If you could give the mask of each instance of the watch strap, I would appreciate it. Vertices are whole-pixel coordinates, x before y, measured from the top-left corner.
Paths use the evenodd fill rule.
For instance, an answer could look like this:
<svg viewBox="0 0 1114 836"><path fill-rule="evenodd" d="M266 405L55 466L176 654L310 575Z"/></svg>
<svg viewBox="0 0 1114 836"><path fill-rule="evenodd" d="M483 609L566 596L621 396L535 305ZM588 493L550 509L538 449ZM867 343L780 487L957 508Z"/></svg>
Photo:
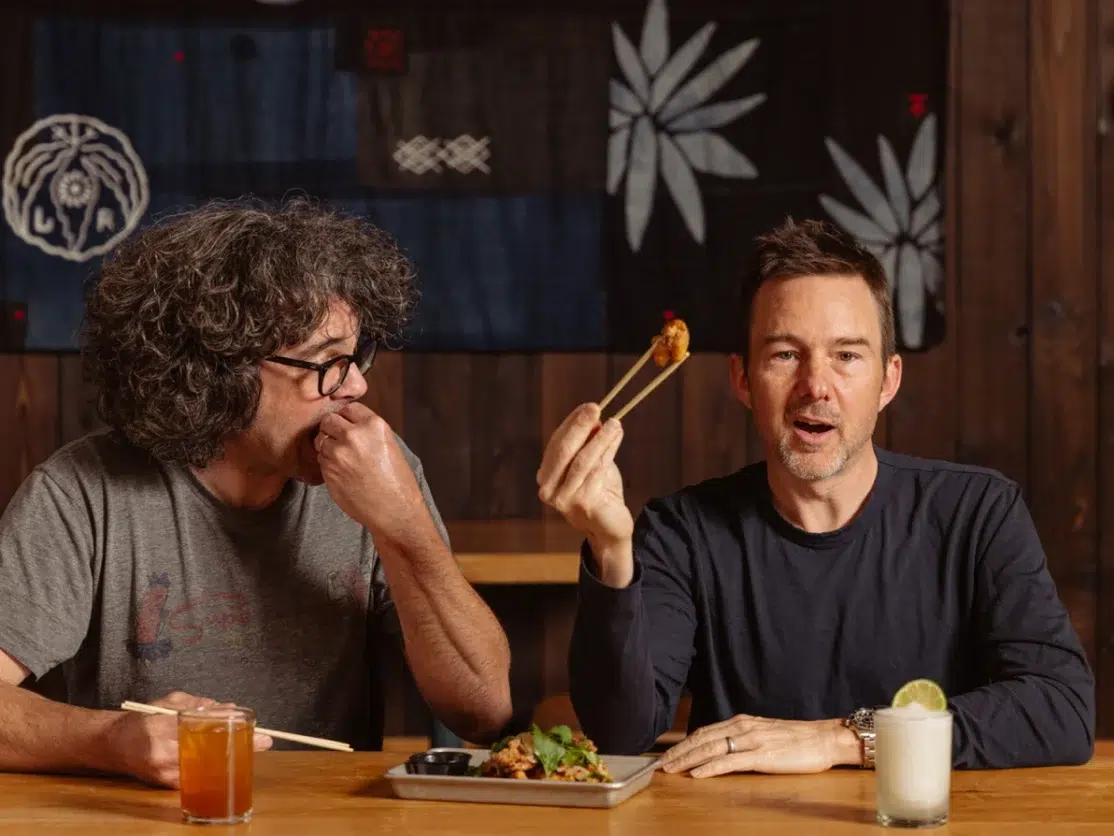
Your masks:
<svg viewBox="0 0 1114 836"><path fill-rule="evenodd" d="M874 708L859 708L844 720L844 725L852 730L859 738L862 744L862 768L873 769L875 765L875 747L876 739L874 721Z"/></svg>

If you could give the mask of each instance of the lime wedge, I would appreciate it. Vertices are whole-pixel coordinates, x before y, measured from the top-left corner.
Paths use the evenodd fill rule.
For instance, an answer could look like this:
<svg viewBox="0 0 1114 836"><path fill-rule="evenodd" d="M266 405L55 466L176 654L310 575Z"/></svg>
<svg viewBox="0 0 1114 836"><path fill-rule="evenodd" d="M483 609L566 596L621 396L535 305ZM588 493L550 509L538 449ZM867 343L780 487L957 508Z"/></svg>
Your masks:
<svg viewBox="0 0 1114 836"><path fill-rule="evenodd" d="M891 706L897 708L917 704L930 711L942 711L947 710L947 699L945 693L937 683L928 679L918 679L909 682L902 686L894 695Z"/></svg>

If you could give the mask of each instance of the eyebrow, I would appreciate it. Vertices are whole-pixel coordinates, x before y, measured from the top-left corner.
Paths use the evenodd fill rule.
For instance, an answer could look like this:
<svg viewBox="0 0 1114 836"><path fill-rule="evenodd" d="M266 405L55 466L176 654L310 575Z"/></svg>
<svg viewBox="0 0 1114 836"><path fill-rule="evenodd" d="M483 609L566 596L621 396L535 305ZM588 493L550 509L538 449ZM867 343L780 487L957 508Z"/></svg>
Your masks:
<svg viewBox="0 0 1114 836"><path fill-rule="evenodd" d="M346 338L340 337L332 337L318 342L305 349L304 354L307 357L316 356L325 350L336 346L346 341Z"/></svg>
<svg viewBox="0 0 1114 836"><path fill-rule="evenodd" d="M860 336L846 336L838 338L834 341L835 345L841 347L848 347L853 346L871 348L870 342L867 338ZM797 337L788 333L778 333L767 336L763 341L763 345L767 346L774 343L784 342L799 345L803 342Z"/></svg>

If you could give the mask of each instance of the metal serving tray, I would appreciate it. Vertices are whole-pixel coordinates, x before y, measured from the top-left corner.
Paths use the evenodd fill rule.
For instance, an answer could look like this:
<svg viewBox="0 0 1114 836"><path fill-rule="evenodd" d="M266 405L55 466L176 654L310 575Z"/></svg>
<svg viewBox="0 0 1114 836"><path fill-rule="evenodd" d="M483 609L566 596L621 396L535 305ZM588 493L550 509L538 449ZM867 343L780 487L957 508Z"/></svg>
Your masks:
<svg viewBox="0 0 1114 836"><path fill-rule="evenodd" d="M521 780L497 778L414 774L407 773L404 762L390 769L385 775L397 796L406 799L570 807L609 808L617 806L650 784L658 758L649 756L617 756L601 755L616 781L607 784L538 780ZM471 766L478 766L491 755L488 750L437 748L428 751L466 751L472 755Z"/></svg>

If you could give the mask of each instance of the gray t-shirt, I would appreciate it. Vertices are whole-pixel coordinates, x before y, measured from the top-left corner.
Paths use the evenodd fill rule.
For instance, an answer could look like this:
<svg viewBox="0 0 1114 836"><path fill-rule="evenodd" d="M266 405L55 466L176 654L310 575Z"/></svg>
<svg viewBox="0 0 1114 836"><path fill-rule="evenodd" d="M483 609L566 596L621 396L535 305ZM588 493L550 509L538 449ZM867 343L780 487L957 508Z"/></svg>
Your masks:
<svg viewBox="0 0 1114 836"><path fill-rule="evenodd" d="M369 531L342 513L325 488L290 481L274 504L262 510L233 509L213 497L188 469L161 464L114 433L103 431L68 444L29 474L0 519L0 647L39 677L53 671L54 696L85 707L115 708L124 700L150 701L176 689L254 708L261 726L347 741L360 748L377 745L383 718L374 716L370 679L382 638L397 642L398 620ZM443 537L448 538L416 457L399 441Z"/></svg>

